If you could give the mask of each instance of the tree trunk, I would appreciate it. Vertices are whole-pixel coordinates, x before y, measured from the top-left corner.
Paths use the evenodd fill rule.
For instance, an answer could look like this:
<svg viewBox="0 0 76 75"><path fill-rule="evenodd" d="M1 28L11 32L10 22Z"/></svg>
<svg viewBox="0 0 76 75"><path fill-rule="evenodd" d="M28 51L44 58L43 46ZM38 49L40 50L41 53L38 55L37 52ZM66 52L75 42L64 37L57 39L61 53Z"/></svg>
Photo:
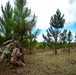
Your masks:
<svg viewBox="0 0 76 75"><path fill-rule="evenodd" d="M55 52L54 52L56 56L57 52L57 40L55 43Z"/></svg>
<svg viewBox="0 0 76 75"><path fill-rule="evenodd" d="M68 53L70 53L70 43L69 41L68 49Z"/></svg>
<svg viewBox="0 0 76 75"><path fill-rule="evenodd" d="M57 42L58 32L58 28L55 35L55 56L57 53Z"/></svg>
<svg viewBox="0 0 76 75"><path fill-rule="evenodd" d="M23 46L23 35L21 35L20 42L22 48Z"/></svg>

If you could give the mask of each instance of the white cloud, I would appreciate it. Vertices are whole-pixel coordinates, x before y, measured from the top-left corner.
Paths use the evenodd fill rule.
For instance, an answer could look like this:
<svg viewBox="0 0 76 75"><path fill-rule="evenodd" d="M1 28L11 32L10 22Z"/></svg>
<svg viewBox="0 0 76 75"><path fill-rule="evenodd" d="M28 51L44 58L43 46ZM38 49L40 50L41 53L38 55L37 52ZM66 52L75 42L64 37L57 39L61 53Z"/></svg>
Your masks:
<svg viewBox="0 0 76 75"><path fill-rule="evenodd" d="M43 38L41 33L37 38L37 39L39 42L43 41Z"/></svg>
<svg viewBox="0 0 76 75"><path fill-rule="evenodd" d="M62 14L65 14L65 16L64 16L66 20L65 25L66 26L68 26L68 24L73 25L73 24L76 20L75 16L76 10L75 11L76 4L76 0L31 0L33 1L28 0L28 6L32 9L33 13L34 11L35 13L38 17L37 27L41 29L44 29L49 27L49 24L51 15L53 15L56 11L58 7L60 9Z"/></svg>

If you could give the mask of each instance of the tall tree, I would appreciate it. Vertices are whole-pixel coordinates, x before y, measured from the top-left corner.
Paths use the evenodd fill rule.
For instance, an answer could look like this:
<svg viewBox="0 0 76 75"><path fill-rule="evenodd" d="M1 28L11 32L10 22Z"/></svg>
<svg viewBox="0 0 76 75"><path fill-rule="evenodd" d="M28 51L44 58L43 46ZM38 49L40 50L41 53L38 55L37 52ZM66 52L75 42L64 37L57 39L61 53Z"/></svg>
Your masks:
<svg viewBox="0 0 76 75"><path fill-rule="evenodd" d="M68 47L68 53L70 53L70 44L73 38L71 31L69 31L67 35Z"/></svg>
<svg viewBox="0 0 76 75"><path fill-rule="evenodd" d="M28 30L32 28L35 24L36 23L35 19L35 15L32 16L31 14L31 10L29 9L27 8L29 7L25 7L26 3L27 3L26 0L15 0L15 3L14 14L15 23L14 21L15 24L15 27L14 32L18 34L20 37L20 41L22 45L23 41L23 37L26 35L27 37L27 34ZM31 25L31 23L32 23L32 24Z"/></svg>
<svg viewBox="0 0 76 75"><path fill-rule="evenodd" d="M13 17L13 9L11 7L10 2L7 2L5 7L4 9L2 5L1 7L2 13L2 17L0 17L0 25L3 29L3 32L6 39L7 40L11 37L12 33L11 33L13 29L14 22Z"/></svg>
<svg viewBox="0 0 76 75"><path fill-rule="evenodd" d="M48 28L47 32L48 36L50 37L47 39L51 40L49 39L51 37L53 37L54 41L55 47L54 53L57 54L57 48L58 36L60 34L60 30L59 29L64 27L65 20L64 17L64 13L62 16L60 11L61 10L57 9L56 14L55 13L52 17L51 15L50 24L50 28Z"/></svg>
<svg viewBox="0 0 76 75"><path fill-rule="evenodd" d="M64 17L64 13L62 16L60 10L58 8L55 15L54 13L53 17L52 15L50 21L50 25L53 29L54 33L54 37L53 35L55 43L55 54L57 54L57 46L58 38L58 34L61 32L57 29L65 27L64 26L65 21Z"/></svg>

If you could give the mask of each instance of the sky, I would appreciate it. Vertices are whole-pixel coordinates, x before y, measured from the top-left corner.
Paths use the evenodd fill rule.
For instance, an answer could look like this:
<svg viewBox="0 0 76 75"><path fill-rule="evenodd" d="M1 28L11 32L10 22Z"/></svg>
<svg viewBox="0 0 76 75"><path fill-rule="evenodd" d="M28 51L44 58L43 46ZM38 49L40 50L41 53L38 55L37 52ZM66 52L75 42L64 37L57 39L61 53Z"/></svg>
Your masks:
<svg viewBox="0 0 76 75"><path fill-rule="evenodd" d="M41 33L38 37L37 39L39 42L43 41L42 34L44 33L46 36L46 30L50 25L49 26L51 16L53 16L56 12L56 11L58 8L61 12L61 14L64 14L65 21L64 28L62 29L67 29L69 32L69 30L72 31L73 35L75 34L76 30L76 16L75 18L76 12L76 0L27 0L27 4L28 8L30 8L33 14L34 12L37 17L37 20L36 27L40 29L41 29ZM7 1L10 1L11 5L14 6L14 0L0 0L0 8L2 4L4 6L5 6ZM1 11L1 7L0 10L0 16L2 14Z"/></svg>

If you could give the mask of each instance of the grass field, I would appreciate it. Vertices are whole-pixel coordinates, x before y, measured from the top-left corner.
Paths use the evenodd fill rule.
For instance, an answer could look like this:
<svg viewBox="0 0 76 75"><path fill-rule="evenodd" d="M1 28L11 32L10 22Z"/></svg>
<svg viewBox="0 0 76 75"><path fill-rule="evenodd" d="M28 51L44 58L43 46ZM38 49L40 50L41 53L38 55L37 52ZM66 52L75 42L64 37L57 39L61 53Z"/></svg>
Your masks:
<svg viewBox="0 0 76 75"><path fill-rule="evenodd" d="M60 50L58 55L53 55L52 51L47 51L45 52L39 52L35 54L31 55L27 55L25 56L26 66L25 67L21 67L15 68L17 67L11 68L11 67L6 65L6 62L5 62L1 64L0 65L0 75L76 75L76 51L72 51L71 53L60 53Z"/></svg>

